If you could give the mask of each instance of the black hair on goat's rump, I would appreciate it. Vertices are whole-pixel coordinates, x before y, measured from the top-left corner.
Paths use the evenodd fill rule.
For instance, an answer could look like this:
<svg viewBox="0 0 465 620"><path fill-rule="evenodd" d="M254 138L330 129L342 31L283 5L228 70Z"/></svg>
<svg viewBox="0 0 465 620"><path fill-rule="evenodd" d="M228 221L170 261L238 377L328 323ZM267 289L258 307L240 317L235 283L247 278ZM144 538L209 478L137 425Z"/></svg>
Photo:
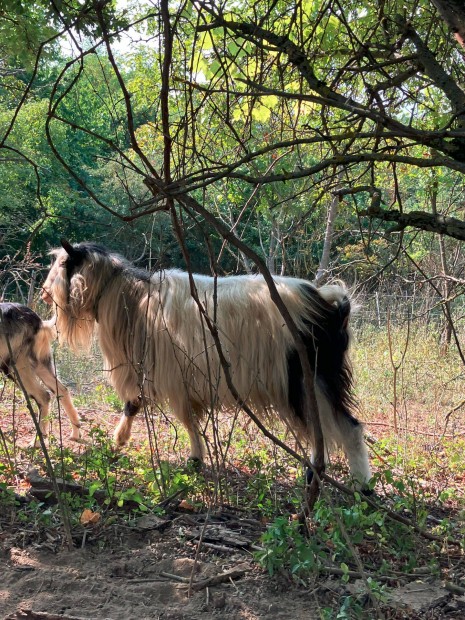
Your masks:
<svg viewBox="0 0 465 620"><path fill-rule="evenodd" d="M39 422L43 435L47 434L47 418L49 411L50 395L47 389L57 395L60 400L73 428L71 439L80 440L80 428L79 416L73 405L67 389L58 379L53 365L51 348L50 344L55 334L53 325L54 320L45 322L32 310L26 306L14 303L2 302L0 306L0 368L5 375L24 388L29 397L35 400L39 408Z"/></svg>
<svg viewBox="0 0 465 620"><path fill-rule="evenodd" d="M301 318L306 330L300 330L300 335L306 348L308 357L312 370L315 374L316 383L331 404L335 414L341 414L358 423L351 413L357 406L352 394L353 378L348 356L350 337L348 325L351 309L351 304L348 296L344 296L342 300L332 304L326 301L313 286L302 285L301 290L304 297L308 300L308 304L316 315L315 319ZM306 415L303 409L303 376L301 363L296 349L292 348L288 353L289 401L297 417L305 423Z"/></svg>
<svg viewBox="0 0 465 620"><path fill-rule="evenodd" d="M351 303L347 293L337 299L325 298L326 290L320 290L308 285L302 285L302 291L312 312L303 319L304 328L299 331L306 348L310 365L314 373L317 402L325 443L325 452L328 454L332 444L343 446L350 463L351 470L361 483L362 490L367 488L365 484L370 478L366 447L364 443L362 426L353 413L358 407L353 394L353 378L348 353L350 338L349 320L351 312ZM288 368L289 404L300 423L307 427L309 435L313 434L312 421L312 412L304 411L304 392L302 366L297 352L294 346L288 353L287 362ZM313 474L310 469L307 474L309 482Z"/></svg>

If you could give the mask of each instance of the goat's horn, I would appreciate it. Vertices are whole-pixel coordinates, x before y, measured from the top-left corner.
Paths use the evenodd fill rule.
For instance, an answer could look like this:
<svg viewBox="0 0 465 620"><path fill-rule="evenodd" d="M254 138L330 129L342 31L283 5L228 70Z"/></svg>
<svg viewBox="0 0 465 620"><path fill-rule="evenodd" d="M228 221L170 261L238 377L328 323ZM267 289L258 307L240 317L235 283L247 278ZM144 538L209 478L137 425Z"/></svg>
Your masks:
<svg viewBox="0 0 465 620"><path fill-rule="evenodd" d="M69 256L72 256L76 254L76 252L74 248L66 239L62 238L60 241L63 248L65 249Z"/></svg>

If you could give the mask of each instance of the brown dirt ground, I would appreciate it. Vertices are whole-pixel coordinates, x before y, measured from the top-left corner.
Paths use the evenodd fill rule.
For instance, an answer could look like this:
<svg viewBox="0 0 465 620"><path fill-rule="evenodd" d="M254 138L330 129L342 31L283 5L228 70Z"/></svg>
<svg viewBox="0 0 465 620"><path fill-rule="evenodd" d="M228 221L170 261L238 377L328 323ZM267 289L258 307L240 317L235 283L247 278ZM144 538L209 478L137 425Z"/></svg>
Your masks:
<svg viewBox="0 0 465 620"><path fill-rule="evenodd" d="M232 549L225 551L203 548L198 553L197 544L187 541L181 522L175 520L161 532L154 530L145 531L120 523L79 531L75 550L69 551L64 547L62 532L48 530L40 539L31 537L16 524L14 528L9 527L8 514L0 512L0 620L23 618L19 610L33 610L36 615L30 618L47 618L45 614L89 620L161 619L166 620L211 620L221 618L244 620L263 619L310 620L323 618L323 609L338 610L348 592L337 577L299 585L284 576L270 577L254 563L250 550ZM424 613L388 608L384 617L394 619L465 618L465 609L448 611L443 605ZM240 566L245 572L239 578L191 592L186 579L202 580ZM26 413L19 413L15 422L23 446L32 438L31 423ZM120 417L116 413L99 420L110 431ZM135 433L146 433L142 422L134 427ZM376 620L378 616L368 611L365 619ZM68 433L68 424L65 420L63 433ZM94 418L94 412L88 411L88 419Z"/></svg>
<svg viewBox="0 0 465 620"><path fill-rule="evenodd" d="M103 620L214 620L226 618L237 620L277 619L286 620L315 620L323 618L323 609L337 611L350 591L354 592L355 585L343 586L338 577L327 578L299 586L283 576L271 578L254 564L248 552L238 549L227 552L205 549L197 554L196 546L185 540L177 523L162 532L142 532L120 525L112 525L94 537L90 531L84 545L70 551L62 548L59 536L49 531L45 542L24 545L20 531L11 536L4 530L0 536L0 620L54 620L62 619ZM364 615L342 616L348 618L363 618L367 620L431 620L465 618L465 607L450 607L455 597L441 588L440 602L432 608L420 611L383 605L383 616L369 608ZM231 569L244 571L242 577L189 592L189 580L196 582L222 574ZM418 590L417 601L427 589L441 586L424 581L414 585Z"/></svg>
<svg viewBox="0 0 465 620"><path fill-rule="evenodd" d="M313 620L320 617L318 610L326 595L318 603L314 594L286 579L272 579L253 562L251 552L232 548L227 552L208 549L197 554L197 544L186 542L182 527L176 522L161 533L157 531L141 532L122 523L88 529L85 538L82 531L77 534L76 549L69 551L64 547L62 533L50 529L44 533L31 535L26 529L8 526L8 515L0 508L0 620L21 617L19 610L33 610L38 618L43 613L93 620L161 619L166 620L235 618L246 620L265 618ZM244 568L243 577L189 593L189 584L159 574L166 573L180 578L200 580L220 574L239 565ZM19 407L14 421L16 434L22 446L28 446L33 438L32 423L27 413ZM104 416L98 418L99 425L111 433L119 418L119 414L106 412ZM135 442L147 432L141 418L134 424L133 435ZM86 421L83 434L96 417L94 411L79 409ZM2 428L7 434L11 432L5 416ZM63 435L70 434L66 418L63 423ZM64 445L79 447L64 438ZM330 586L337 592L337 583Z"/></svg>
<svg viewBox="0 0 465 620"><path fill-rule="evenodd" d="M177 539L175 531L159 535L139 536L125 533L107 548L101 549L91 546L69 552L63 550L56 552L42 548L3 548L3 565L0 589L0 616L4 619L20 609L24 609L89 619L125 620L135 618L168 620L234 618L248 620L259 618L313 619L319 617L315 613L315 599L311 594L290 584L271 581L242 554L219 555L204 553L195 561L195 550ZM243 566L246 572L243 578L188 594L188 584L177 582L172 578L160 576L160 572L197 580L213 576L239 565Z"/></svg>

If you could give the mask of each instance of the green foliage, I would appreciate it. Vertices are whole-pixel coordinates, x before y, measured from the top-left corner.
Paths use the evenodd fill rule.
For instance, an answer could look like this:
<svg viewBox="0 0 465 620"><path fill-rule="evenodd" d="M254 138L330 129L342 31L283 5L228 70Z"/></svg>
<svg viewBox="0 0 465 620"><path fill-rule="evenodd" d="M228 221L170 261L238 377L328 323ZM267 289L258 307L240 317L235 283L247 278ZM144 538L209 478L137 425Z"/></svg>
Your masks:
<svg viewBox="0 0 465 620"><path fill-rule="evenodd" d="M268 526L267 530L261 537L262 550L255 553L256 560L272 575L282 571L287 572L296 577L309 574L318 570L320 550L310 543L302 533L300 524L296 521L289 521L287 517L278 517Z"/></svg>
<svg viewBox="0 0 465 620"><path fill-rule="evenodd" d="M379 509L374 508L364 497L356 493L352 502L345 498L341 501L337 496L327 496L317 500L307 532L302 524L285 517L276 517L261 538L262 550L256 552L255 558L270 574L287 573L297 579L308 579L324 572L325 567L336 566L342 570L342 582L349 581L349 567L354 567L354 552L364 554L370 549L377 549L380 557L391 558L387 561L407 573L425 561L425 546L418 546L418 537L411 527L391 518L384 509L381 502ZM426 527L426 518L429 508L429 499L419 484L411 479L396 478L391 470L387 469L376 474L373 484L385 488L385 500L396 513L410 517L421 527ZM370 572L384 573L387 567L383 562L377 563L375 557L366 567ZM451 524L445 519L438 528L436 533L446 536L451 532ZM439 498L439 502L448 501L451 494L445 493ZM429 570L435 573L438 569L433 560ZM430 552L433 559L435 553L434 542ZM351 606L354 600L350 599L344 604ZM373 588L378 588L379 584L373 582Z"/></svg>
<svg viewBox="0 0 465 620"><path fill-rule="evenodd" d="M67 448L61 448L51 436L49 443L49 452L57 478L82 485L85 491L79 493L73 492L62 492L62 498L69 511L73 525L78 525L83 510L88 509L105 515L105 520L116 514L128 520L147 511L163 513L162 508L158 506L166 497L190 494L194 497L206 485L203 477L196 471L162 461L155 468L150 461L150 452L123 453L116 451L111 440L102 428L93 428L90 433L91 443L84 453L78 456ZM8 463L4 461L0 445L0 508L4 510L10 507L20 521L32 527L47 527L62 522L59 508L53 502L49 506L47 501L29 501L18 507L13 491L7 482L12 477Z"/></svg>
<svg viewBox="0 0 465 620"><path fill-rule="evenodd" d="M245 499L248 508L268 518L273 518L280 510L280 502L283 500L277 490L277 481L281 478L286 478L287 472L287 467L285 463L276 462L266 450L259 450L251 454L246 453L243 459L244 465L250 473L245 490ZM292 506L293 500L297 501L298 492L297 487L292 495L291 493L288 500Z"/></svg>
<svg viewBox="0 0 465 620"><path fill-rule="evenodd" d="M373 609L367 606L367 597L366 586L357 594L342 597L342 602L339 608L323 608L321 616L322 620L370 620L372 617ZM368 576L366 583L368 586L370 600L376 600L378 603L386 601L386 587L382 585L377 581Z"/></svg>
<svg viewBox="0 0 465 620"><path fill-rule="evenodd" d="M50 21L51 14L49 3L44 1L14 0L0 0L0 39L3 58L7 58L10 63L17 62L29 68L33 63L40 44L54 35L56 31Z"/></svg>
<svg viewBox="0 0 465 620"><path fill-rule="evenodd" d="M32 74L31 69L39 45L69 23L82 40L83 55L77 59L64 39L46 46L29 90L2 151L0 183L0 227L4 255L23 251L32 238L32 250L42 254L61 238L100 240L152 267L184 265L167 214L150 212L160 206L145 182L152 166L163 177L165 137L159 101L164 48L152 41L161 39L159 16L139 1L122 9L116 1L95 5L73 1L52 6L46 0L24 1L1 1L0 48L8 70L0 90L0 139L6 133ZM404 210L429 209L433 183L438 181L438 211L451 212L459 208L463 194L459 173L445 168L422 169L401 161L394 166L381 160L369 166L355 162L339 167L331 160L351 151L363 155L377 149L388 158L397 142L377 138L377 123L370 118L363 119L363 132L372 133L373 138L360 139L349 113L315 100L313 89L274 45L218 27L207 28L213 16L193 3L171 6L173 44L168 105L170 131L174 141L170 155L174 183L179 183L279 272L311 277L320 259L328 206L339 168L344 169L343 185L374 185L382 190L383 205L399 204ZM397 12L410 16L420 36L427 38L446 72L460 75L442 28L431 28L432 13L425 4L391 2L384 18L372 7L346 2L339 11L325 11L321 3L308 1L291 8L284 3L251 6L244 2L226 3L222 10L226 19L260 24L278 37L288 35L293 44L303 43L315 76L348 101L354 99L372 109L372 90L412 68L408 60L383 67L365 61L353 47L355 39L367 45L366 54L377 54L396 40L391 19ZM374 276L388 263L386 274L408 276L410 267L396 261L397 244L383 237L388 224L361 236L357 229L370 226L355 211L369 207L370 196L363 192L340 202L331 259L350 280ZM417 72L406 78L400 88L384 86L379 94L383 110L395 120L425 131L449 126L455 121L446 95ZM220 271L230 272L253 268L239 252L227 246L201 218L187 220L184 230L193 269L210 272L212 259L218 259ZM403 240L415 261L429 262L432 254L428 235L418 236L404 230ZM401 154L423 161L431 155L410 139ZM118 71L117 75L102 42L101 20L105 21ZM146 43L123 46L123 33L132 19L137 22L128 32ZM352 52L360 64L356 71L348 60ZM327 169L317 169L326 158L332 162ZM310 175L299 172L316 167ZM208 240L213 256L205 249Z"/></svg>
<svg viewBox="0 0 465 620"><path fill-rule="evenodd" d="M6 463L0 462L0 506L6 507L15 505L15 495L13 489L5 482L2 480L7 480L10 476L9 468Z"/></svg>

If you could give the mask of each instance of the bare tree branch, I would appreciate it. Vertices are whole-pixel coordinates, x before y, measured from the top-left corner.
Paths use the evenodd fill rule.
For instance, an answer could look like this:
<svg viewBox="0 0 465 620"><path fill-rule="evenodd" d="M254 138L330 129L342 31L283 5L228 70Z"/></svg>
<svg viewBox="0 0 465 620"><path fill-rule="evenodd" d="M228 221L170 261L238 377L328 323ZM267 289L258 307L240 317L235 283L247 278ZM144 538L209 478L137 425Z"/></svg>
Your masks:
<svg viewBox="0 0 465 620"><path fill-rule="evenodd" d="M372 206L368 209L359 211L359 215L391 222L395 222L396 225L388 231L389 233L402 231L407 227L412 227L417 229L444 235L463 241L465 241L465 222L455 218L438 214L434 215L428 212L420 211L401 212L397 210L384 210L380 207Z"/></svg>

